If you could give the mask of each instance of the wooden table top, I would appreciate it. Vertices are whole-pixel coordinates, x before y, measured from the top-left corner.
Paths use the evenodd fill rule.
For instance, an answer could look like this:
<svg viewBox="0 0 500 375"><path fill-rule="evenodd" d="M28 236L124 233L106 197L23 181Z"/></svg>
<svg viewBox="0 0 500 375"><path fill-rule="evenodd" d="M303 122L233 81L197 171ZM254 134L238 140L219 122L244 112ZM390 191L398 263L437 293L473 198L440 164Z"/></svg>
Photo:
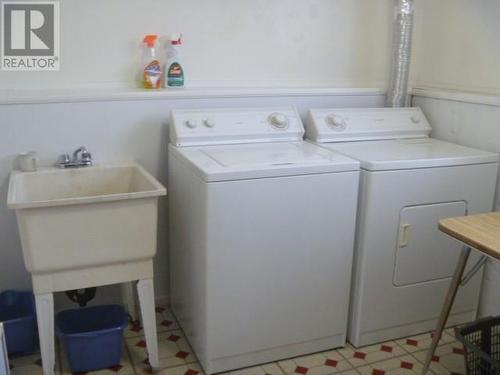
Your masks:
<svg viewBox="0 0 500 375"><path fill-rule="evenodd" d="M443 219L439 221L439 229L443 232L459 240L467 245L480 251L490 256L500 260L500 212L493 212L491 213L481 214Z"/></svg>

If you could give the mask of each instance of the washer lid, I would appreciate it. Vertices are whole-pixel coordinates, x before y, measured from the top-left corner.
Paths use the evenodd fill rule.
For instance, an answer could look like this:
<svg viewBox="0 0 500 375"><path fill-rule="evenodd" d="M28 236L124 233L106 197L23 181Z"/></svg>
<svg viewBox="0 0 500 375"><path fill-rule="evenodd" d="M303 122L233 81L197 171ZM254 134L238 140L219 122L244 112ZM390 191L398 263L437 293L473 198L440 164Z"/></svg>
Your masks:
<svg viewBox="0 0 500 375"><path fill-rule="evenodd" d="M498 162L498 155L493 153L487 152L450 143L431 138L420 138L418 139L406 139L352 142L322 144L326 148L338 151L348 156L359 160L363 169L374 171L381 170L409 169L466 165Z"/></svg>
<svg viewBox="0 0 500 375"><path fill-rule="evenodd" d="M330 151L307 142L280 142L278 143L266 143L210 146L198 147L177 147L169 145L171 152L188 162L203 179L208 182L260 178L351 171L359 171L359 162L345 156L339 153Z"/></svg>

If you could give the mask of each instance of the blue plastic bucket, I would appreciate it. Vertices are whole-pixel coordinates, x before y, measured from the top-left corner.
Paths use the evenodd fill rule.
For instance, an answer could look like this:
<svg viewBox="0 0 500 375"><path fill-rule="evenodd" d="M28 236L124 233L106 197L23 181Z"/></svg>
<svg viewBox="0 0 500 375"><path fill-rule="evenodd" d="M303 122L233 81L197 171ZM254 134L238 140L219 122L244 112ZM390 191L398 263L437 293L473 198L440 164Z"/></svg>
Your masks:
<svg viewBox="0 0 500 375"><path fill-rule="evenodd" d="M32 354L36 348L36 318L34 297L32 292L28 291L20 291L8 290L0 293L0 321L3 322L8 353L10 355L23 355Z"/></svg>
<svg viewBox="0 0 500 375"><path fill-rule="evenodd" d="M123 331L127 325L127 315L123 307L116 305L106 305L77 309L65 310L56 315L56 333L62 339L65 349L67 358L72 372L83 372L112 367L119 364L122 356L122 347Z"/></svg>

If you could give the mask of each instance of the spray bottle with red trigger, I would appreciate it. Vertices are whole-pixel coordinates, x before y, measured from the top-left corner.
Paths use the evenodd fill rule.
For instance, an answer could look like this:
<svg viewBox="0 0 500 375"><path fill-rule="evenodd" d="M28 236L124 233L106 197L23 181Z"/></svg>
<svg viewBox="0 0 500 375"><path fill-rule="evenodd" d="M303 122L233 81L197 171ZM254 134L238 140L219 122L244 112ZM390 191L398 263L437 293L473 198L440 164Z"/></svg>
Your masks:
<svg viewBox="0 0 500 375"><path fill-rule="evenodd" d="M166 58L165 71L164 86L167 88L180 88L184 87L185 83L185 78L184 65L182 61L181 47L182 45L182 36L180 33L176 33L169 36L166 48L166 52L167 60Z"/></svg>

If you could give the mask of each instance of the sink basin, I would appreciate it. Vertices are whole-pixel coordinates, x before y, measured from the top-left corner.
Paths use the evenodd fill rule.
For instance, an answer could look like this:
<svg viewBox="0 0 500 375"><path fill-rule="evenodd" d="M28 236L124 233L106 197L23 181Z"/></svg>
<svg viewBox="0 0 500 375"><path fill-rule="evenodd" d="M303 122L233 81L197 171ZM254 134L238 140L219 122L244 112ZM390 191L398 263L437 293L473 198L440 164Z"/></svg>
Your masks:
<svg viewBox="0 0 500 375"><path fill-rule="evenodd" d="M68 284L83 287L97 282L101 285L130 278L130 274L141 268L152 274L152 260L156 251L158 197L166 194L166 189L142 167L135 163L107 165L70 169L47 168L34 172L11 172L7 206L16 212L26 268L32 275L35 289L55 291L68 289Z"/></svg>
<svg viewBox="0 0 500 375"><path fill-rule="evenodd" d="M33 172L24 172L16 171L11 174L8 197L8 207L12 209L19 209L91 203L160 196L166 194L165 188L153 177L139 165L134 163L115 165L108 165L70 169L48 168Z"/></svg>

